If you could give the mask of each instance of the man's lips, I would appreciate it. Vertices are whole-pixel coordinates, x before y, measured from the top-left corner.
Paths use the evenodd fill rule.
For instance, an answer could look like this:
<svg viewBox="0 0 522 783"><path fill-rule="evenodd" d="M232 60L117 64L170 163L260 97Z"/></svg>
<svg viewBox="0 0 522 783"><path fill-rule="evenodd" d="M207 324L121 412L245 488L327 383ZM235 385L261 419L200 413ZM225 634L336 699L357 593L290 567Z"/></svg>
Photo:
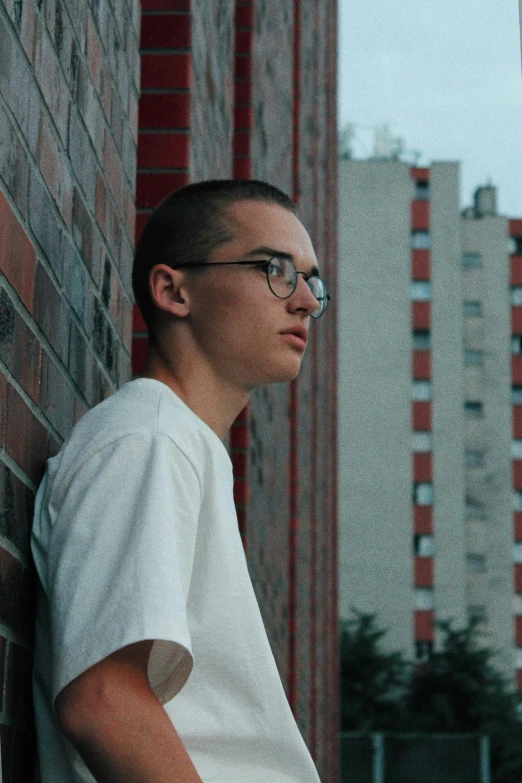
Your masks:
<svg viewBox="0 0 522 783"><path fill-rule="evenodd" d="M285 337L286 341L304 350L306 347L307 339L308 335L307 330L303 327L296 326L286 330L280 333Z"/></svg>

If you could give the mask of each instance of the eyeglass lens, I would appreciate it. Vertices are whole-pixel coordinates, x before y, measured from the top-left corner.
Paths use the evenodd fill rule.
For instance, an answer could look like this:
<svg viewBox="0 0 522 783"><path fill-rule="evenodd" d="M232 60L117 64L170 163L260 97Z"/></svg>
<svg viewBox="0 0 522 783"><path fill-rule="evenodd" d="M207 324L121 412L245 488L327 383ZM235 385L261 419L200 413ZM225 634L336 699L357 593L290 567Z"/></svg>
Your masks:
<svg viewBox="0 0 522 783"><path fill-rule="evenodd" d="M267 276L269 285L273 293L280 298L288 298L295 290L297 283L297 272L293 262L288 259L273 259L270 264L267 270ZM319 317L324 312L327 302L327 296L326 287L320 277L312 276L307 280L307 284L313 295L318 301L318 307L311 315L315 318Z"/></svg>

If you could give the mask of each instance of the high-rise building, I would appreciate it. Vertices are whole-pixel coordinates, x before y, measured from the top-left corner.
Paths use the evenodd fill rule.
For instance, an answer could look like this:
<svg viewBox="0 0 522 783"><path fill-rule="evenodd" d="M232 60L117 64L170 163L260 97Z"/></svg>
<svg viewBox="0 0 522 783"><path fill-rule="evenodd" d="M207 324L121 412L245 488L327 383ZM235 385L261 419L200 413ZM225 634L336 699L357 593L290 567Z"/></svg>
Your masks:
<svg viewBox="0 0 522 783"><path fill-rule="evenodd" d="M428 168L417 168L395 159L340 160L339 177L339 237L340 249L338 313L339 345L338 409L339 423L339 616L348 618L351 607L376 614L379 625L388 629L384 644L419 662L427 659L438 639L434 622L451 619L460 628L474 615L484 619L485 643L501 650L496 665L511 676L517 671L522 685L522 222L497 215L495 187L489 185L476 189L474 205L460 214L458 162L435 162Z"/></svg>

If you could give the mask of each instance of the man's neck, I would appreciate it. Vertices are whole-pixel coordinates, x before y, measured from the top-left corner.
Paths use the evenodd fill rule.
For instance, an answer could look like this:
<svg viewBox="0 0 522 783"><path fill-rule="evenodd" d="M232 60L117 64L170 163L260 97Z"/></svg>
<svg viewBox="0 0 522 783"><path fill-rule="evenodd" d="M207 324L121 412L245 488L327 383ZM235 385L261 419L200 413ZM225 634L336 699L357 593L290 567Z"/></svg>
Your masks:
<svg viewBox="0 0 522 783"><path fill-rule="evenodd" d="M176 367L173 362L167 362L154 348L150 346L142 377L158 380L166 385L201 419L223 440L231 425L248 402L249 392L236 387L228 386L200 367L194 366Z"/></svg>

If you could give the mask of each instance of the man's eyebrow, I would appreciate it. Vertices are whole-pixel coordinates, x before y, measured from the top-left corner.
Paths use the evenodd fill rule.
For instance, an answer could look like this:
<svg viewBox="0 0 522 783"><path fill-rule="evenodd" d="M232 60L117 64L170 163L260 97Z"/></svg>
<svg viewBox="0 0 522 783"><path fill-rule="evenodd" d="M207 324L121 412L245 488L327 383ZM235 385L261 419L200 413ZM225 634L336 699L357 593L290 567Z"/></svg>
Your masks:
<svg viewBox="0 0 522 783"><path fill-rule="evenodd" d="M261 246L247 253L246 256L249 257L260 255L267 255L272 258L276 257L291 260L289 261L294 261L294 257L290 253L265 246ZM317 266L313 266L308 276L319 276L319 270Z"/></svg>

